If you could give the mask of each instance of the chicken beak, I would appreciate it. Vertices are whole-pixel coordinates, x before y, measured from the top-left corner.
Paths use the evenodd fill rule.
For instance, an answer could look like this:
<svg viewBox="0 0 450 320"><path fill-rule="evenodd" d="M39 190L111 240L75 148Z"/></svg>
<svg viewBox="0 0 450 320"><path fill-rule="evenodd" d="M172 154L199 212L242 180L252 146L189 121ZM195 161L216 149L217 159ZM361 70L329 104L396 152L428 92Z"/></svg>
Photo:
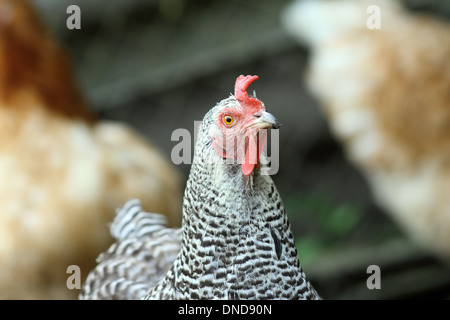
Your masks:
<svg viewBox="0 0 450 320"><path fill-rule="evenodd" d="M246 137L247 144L245 148L245 152L241 161L242 165L242 171L245 176L249 175L253 172L255 165L259 167L259 160L265 146L267 138L267 132L265 129L273 128L278 129L280 126L275 117L271 114L265 111L253 114L255 118L248 127L259 129L256 132L252 130L253 132L249 133Z"/></svg>
<svg viewBox="0 0 450 320"><path fill-rule="evenodd" d="M269 128L278 129L280 126L275 117L271 114L265 111L261 112L263 113L258 114L259 117L252 123L252 127L256 127L260 129L267 129Z"/></svg>

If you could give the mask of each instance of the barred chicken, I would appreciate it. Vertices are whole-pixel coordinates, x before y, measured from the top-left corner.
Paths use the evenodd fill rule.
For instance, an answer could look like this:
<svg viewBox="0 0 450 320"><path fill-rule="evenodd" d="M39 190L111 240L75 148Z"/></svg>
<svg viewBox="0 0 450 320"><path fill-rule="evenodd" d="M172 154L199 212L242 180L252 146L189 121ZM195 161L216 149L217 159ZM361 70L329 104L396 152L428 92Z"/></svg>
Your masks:
<svg viewBox="0 0 450 320"><path fill-rule="evenodd" d="M156 148L125 124L96 120L86 105L77 87L66 55L50 36L34 9L25 0L0 0L0 299L76 299L80 290L69 290L65 283L70 274L65 272L70 265L79 266L83 280L95 264L95 257L113 243L106 223L114 218L115 208L130 198L139 197L145 209L166 214L170 226L178 226L181 219L182 186L180 174Z"/></svg>
<svg viewBox="0 0 450 320"><path fill-rule="evenodd" d="M306 80L311 91L318 99L334 135L344 146L350 160L364 173L377 201L420 246L446 260L450 258L450 44L450 25L447 21L407 11L398 1L339 0L333 1L297 1L288 6L282 16L283 25L294 38L312 51Z"/></svg>
<svg viewBox="0 0 450 320"><path fill-rule="evenodd" d="M248 96L246 89L258 76L239 76L236 81L234 95L221 101L206 114L199 128L194 157L184 196L182 229L167 229L160 215L143 212L137 200L128 202L119 210L110 230L117 241L99 257L99 264L89 275L80 294L81 299L314 299L320 298L306 278L299 261L293 235L282 201L271 178L266 170L267 159L262 152L266 142L268 128L278 127L276 119L266 111L262 102L255 97Z"/></svg>

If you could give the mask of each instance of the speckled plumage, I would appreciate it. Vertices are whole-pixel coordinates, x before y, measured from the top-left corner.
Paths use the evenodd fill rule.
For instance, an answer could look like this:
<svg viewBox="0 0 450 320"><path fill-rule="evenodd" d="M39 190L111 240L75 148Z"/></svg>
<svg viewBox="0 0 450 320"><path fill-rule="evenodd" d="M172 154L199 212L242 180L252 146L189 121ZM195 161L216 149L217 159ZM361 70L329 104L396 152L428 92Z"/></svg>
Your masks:
<svg viewBox="0 0 450 320"><path fill-rule="evenodd" d="M97 260L98 265L88 276L79 297L83 299L139 299L147 292L149 287L155 285L157 281L163 277L171 266L180 249L181 229L173 229L167 228L167 218L162 215L142 211L140 200L135 199L127 202L123 207L118 209L116 217L111 226L111 234L117 240L108 250L100 255Z"/></svg>
<svg viewBox="0 0 450 320"><path fill-rule="evenodd" d="M129 269L141 268L144 273L153 273L148 278L141 274L144 281L139 281L143 285L138 295L145 291L145 280L148 290L143 299L319 299L318 295L306 279L300 265L294 240L281 198L270 176L261 174L260 168L256 168L249 176L244 175L236 159L222 159L213 148L211 136L215 128L215 122L220 111L227 107L241 108L240 103L233 95L221 102L206 114L199 129L194 158L185 192L183 207L183 224L181 234L181 249L172 243L166 248L160 237L162 233L173 240L180 236L180 231L173 229L164 229L145 233L137 237L133 234L125 237L115 236L118 241L108 252L96 269L88 278L80 298L97 298L102 287L111 289L113 281L125 282ZM135 263L134 259L147 255L147 261L153 261L152 251L157 241L162 245L168 257L173 255L173 264L167 268L167 263L157 272L141 261ZM123 243L129 241L138 248L125 252L127 248ZM127 283L122 287L130 289L136 287ZM115 268L124 271L117 277ZM118 214L116 221L121 224L120 219L125 219ZM114 279L107 273L110 269L114 274ZM136 251L147 250L145 254ZM130 295L125 298L139 298ZM155 286L155 279L159 277L158 281Z"/></svg>

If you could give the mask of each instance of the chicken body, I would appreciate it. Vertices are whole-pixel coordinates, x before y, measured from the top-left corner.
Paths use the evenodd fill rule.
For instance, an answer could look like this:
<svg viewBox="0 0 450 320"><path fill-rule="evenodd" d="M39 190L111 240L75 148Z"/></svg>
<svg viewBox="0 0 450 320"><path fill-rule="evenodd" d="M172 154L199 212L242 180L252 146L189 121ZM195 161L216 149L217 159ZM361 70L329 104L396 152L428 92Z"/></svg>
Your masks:
<svg viewBox="0 0 450 320"><path fill-rule="evenodd" d="M117 241L106 254L101 256L99 265L88 277L81 294L82 299L135 298L154 299L319 299L318 295L310 284L301 268L289 222L280 197L270 176L262 174L262 168L258 168L260 151L252 150L252 133L260 134L269 127L276 126L276 119L267 112L261 102L242 93L255 78L240 76L236 83L235 95L220 102L206 114L199 129L194 158L186 188L183 205L183 229L159 229L153 233L147 231L152 223L140 223L148 229L136 227L136 208L129 204L117 216L112 229ZM251 158L242 158L233 145L222 144L225 135L234 142L244 138L247 142L244 153ZM136 236L136 232L124 239L116 234L119 228L115 227L143 230L141 236ZM161 258L164 268L153 268L155 258L160 257L160 252L170 253L171 263ZM158 243L162 237L171 238L166 243ZM150 277L142 281L142 270ZM251 163L253 151L255 158L258 162ZM152 216L146 216L149 222ZM145 296L140 295L147 290Z"/></svg>
<svg viewBox="0 0 450 320"><path fill-rule="evenodd" d="M75 265L81 269L81 280L85 278L95 263L95 257L112 243L106 223L111 220L118 205L133 197L141 197L143 208L166 214L171 225L178 225L181 213L181 184L180 175L155 147L124 124L95 120L78 91L67 59L64 53L48 34L32 7L25 1L0 0L0 271L0 299L67 299L77 297L79 290L70 290L66 284L68 266Z"/></svg>
<svg viewBox="0 0 450 320"><path fill-rule="evenodd" d="M285 28L298 41L309 48L312 53L306 78L311 91L319 100L335 137L343 144L349 158L365 175L378 202L403 228L422 247L445 259L450 259L450 123L450 26L448 22L438 20L428 16L413 14L405 10L398 1L341 0L337 1L296 1L287 8L282 17ZM367 22L374 16L373 4L379 8L380 29L370 29Z"/></svg>

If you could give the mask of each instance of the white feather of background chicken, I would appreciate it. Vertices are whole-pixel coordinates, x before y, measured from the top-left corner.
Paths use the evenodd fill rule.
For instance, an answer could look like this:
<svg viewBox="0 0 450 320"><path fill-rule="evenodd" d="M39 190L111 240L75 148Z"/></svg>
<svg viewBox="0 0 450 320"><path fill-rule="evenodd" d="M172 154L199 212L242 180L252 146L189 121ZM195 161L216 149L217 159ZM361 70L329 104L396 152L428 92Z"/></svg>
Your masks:
<svg viewBox="0 0 450 320"><path fill-rule="evenodd" d="M65 54L49 35L31 6L25 0L0 0L0 299L59 299L76 298L78 290L71 291L66 285L68 265L80 266L82 281L94 265L96 256L112 243L107 224L114 219L115 208L130 198L139 197L145 210L166 214L170 225L177 226L181 217L182 184L180 174L159 151L125 124L94 120L75 85L72 73Z"/></svg>
<svg viewBox="0 0 450 320"><path fill-rule="evenodd" d="M283 25L290 34L312 51L306 78L310 90L319 100L335 137L343 144L349 158L365 175L378 202L404 229L418 243L441 257L450 258L450 49L450 26L448 22L406 11L397 1L342 0L338 1L297 1L288 6L282 16ZM366 22L375 12L368 9L370 5L378 5L381 15L381 29L369 29Z"/></svg>

